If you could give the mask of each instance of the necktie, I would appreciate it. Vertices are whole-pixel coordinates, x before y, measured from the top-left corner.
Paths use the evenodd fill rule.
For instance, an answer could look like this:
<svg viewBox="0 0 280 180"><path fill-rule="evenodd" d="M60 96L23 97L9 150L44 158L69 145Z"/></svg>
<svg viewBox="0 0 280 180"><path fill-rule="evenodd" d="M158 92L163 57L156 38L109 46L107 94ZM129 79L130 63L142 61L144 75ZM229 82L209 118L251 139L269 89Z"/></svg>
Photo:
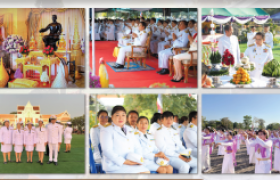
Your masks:
<svg viewBox="0 0 280 180"><path fill-rule="evenodd" d="M17 131L20 133L20 130Z"/></svg>
<svg viewBox="0 0 280 180"><path fill-rule="evenodd" d="M41 132L41 128L40 126L40 130Z"/></svg>
<svg viewBox="0 0 280 180"><path fill-rule="evenodd" d="M148 138L146 134L145 133L144 136L147 140Z"/></svg>
<svg viewBox="0 0 280 180"><path fill-rule="evenodd" d="M124 132L125 136L126 134L125 129L123 128L120 129Z"/></svg>

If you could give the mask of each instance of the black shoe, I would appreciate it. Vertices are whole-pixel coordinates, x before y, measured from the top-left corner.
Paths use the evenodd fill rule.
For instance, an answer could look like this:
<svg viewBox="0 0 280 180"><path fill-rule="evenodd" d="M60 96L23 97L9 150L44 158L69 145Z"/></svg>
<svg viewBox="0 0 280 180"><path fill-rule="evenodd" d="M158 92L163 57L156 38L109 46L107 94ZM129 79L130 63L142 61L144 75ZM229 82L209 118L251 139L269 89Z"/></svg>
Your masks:
<svg viewBox="0 0 280 180"><path fill-rule="evenodd" d="M124 68L124 65L122 65L115 63L117 64L113 67L118 69L119 67L119 69Z"/></svg>
<svg viewBox="0 0 280 180"><path fill-rule="evenodd" d="M158 74L162 75L169 74L169 70L167 69L163 69L163 71Z"/></svg>
<svg viewBox="0 0 280 180"><path fill-rule="evenodd" d="M162 70L157 71L157 73L161 73L164 69L160 69Z"/></svg>
<svg viewBox="0 0 280 180"><path fill-rule="evenodd" d="M173 79L170 81L175 82L180 82L184 79L183 76L180 80L175 80Z"/></svg>
<svg viewBox="0 0 280 180"><path fill-rule="evenodd" d="M22 161L17 162L20 163L22 163Z"/></svg>
<svg viewBox="0 0 280 180"><path fill-rule="evenodd" d="M7 164L7 162L4 162L4 164Z"/></svg>
<svg viewBox="0 0 280 180"><path fill-rule="evenodd" d="M43 165L42 161L40 164L41 165Z"/></svg>
<svg viewBox="0 0 280 180"><path fill-rule="evenodd" d="M57 166L59 164L56 162L53 163Z"/></svg>
<svg viewBox="0 0 280 180"><path fill-rule="evenodd" d="M36 162L38 163L42 162L40 161L40 160Z"/></svg>
<svg viewBox="0 0 280 180"><path fill-rule="evenodd" d="M53 162L50 161L46 164L51 164Z"/></svg>
<svg viewBox="0 0 280 180"><path fill-rule="evenodd" d="M70 151L67 152L70 153Z"/></svg>

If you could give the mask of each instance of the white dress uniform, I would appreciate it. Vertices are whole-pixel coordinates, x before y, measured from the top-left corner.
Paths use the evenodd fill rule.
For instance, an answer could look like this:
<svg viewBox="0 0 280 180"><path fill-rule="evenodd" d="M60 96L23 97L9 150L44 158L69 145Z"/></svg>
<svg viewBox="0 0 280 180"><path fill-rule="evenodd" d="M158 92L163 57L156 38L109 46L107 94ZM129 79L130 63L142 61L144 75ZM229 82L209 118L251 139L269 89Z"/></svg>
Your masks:
<svg viewBox="0 0 280 180"><path fill-rule="evenodd" d="M158 26L156 31L154 32L153 37L154 39L150 41L150 49L152 54L156 54L158 49L158 44L160 40L161 36L162 38L162 34L161 30L164 30L164 26L163 25L159 25L161 26Z"/></svg>
<svg viewBox="0 0 280 180"><path fill-rule="evenodd" d="M261 146L257 148L255 153L256 161L255 167L255 171L256 175L258 173L267 174L271 173L271 158L270 160L271 154L271 150L273 143L271 140L264 141L262 140L258 137L257 136L255 140L250 142L248 139L248 137L246 140L249 146L254 146L255 148L257 144L258 145ZM265 148L265 151L264 156L262 156L261 151L262 148Z"/></svg>
<svg viewBox="0 0 280 180"><path fill-rule="evenodd" d="M24 144L26 145L25 148L26 151L30 152L34 150L34 144L36 144L36 139L35 132L33 130L29 130L28 128L28 130L24 132Z"/></svg>
<svg viewBox="0 0 280 180"><path fill-rule="evenodd" d="M197 158L198 154L197 145L198 140L197 137L198 136L197 131L197 126L192 123L189 123L183 134L183 138L185 142L187 148L193 149L192 150L191 155Z"/></svg>
<svg viewBox="0 0 280 180"><path fill-rule="evenodd" d="M255 39L254 38L257 32L249 32L251 33L247 33L247 38L248 42L247 40L247 46L248 46L255 43Z"/></svg>
<svg viewBox="0 0 280 180"><path fill-rule="evenodd" d="M49 123L47 127L48 138L49 152L49 161L52 162L52 161L57 162L58 150L58 143L61 143L62 139L60 138L62 138L60 125L56 123L52 124L53 123ZM54 154L54 159L53 157Z"/></svg>
<svg viewBox="0 0 280 180"><path fill-rule="evenodd" d="M124 27L124 23L122 22L118 24L116 24L116 33L117 41L120 41L123 35Z"/></svg>
<svg viewBox="0 0 280 180"><path fill-rule="evenodd" d="M250 72L250 76L254 78L258 79L262 78L263 67L266 62L268 62L273 59L273 54L271 48L264 44L262 46L258 46L255 44L251 44L246 50L244 54L244 56L245 56L249 57L250 61L255 63L255 70Z"/></svg>
<svg viewBox="0 0 280 180"><path fill-rule="evenodd" d="M194 27L192 28L188 28L189 32L191 35L192 36L197 33L197 32Z"/></svg>
<svg viewBox="0 0 280 180"><path fill-rule="evenodd" d="M235 173L235 171L232 151L233 149L233 141L230 141L226 140L224 141L215 141L215 143L220 143L222 144L220 145L225 147L225 152L223 160L222 169L222 173L225 174L231 173Z"/></svg>
<svg viewBox="0 0 280 180"><path fill-rule="evenodd" d="M160 152L158 148L157 148L155 144L155 140L153 136L149 133L143 134L142 132L138 131L134 133L139 142L141 147L142 147L142 152L144 160L144 164L143 165L149 169L151 171L157 171L160 166L161 165L156 164L155 161L155 154L156 154Z"/></svg>
<svg viewBox="0 0 280 180"><path fill-rule="evenodd" d="M124 24L124 27L122 32L120 33L118 33L118 42L119 46L121 46L125 45L125 43L126 39L123 39L123 37L131 34L132 30L132 25L131 23L128 23ZM130 26L131 28L131 29L129 28Z"/></svg>
<svg viewBox="0 0 280 180"><path fill-rule="evenodd" d="M268 44L271 48L272 50L274 46L273 45L273 34L271 32L267 32L266 34L265 32L265 43Z"/></svg>
<svg viewBox="0 0 280 180"><path fill-rule="evenodd" d="M24 132L23 130L19 130L17 129L13 131L13 137L14 151L17 153L22 153L23 149L24 141Z"/></svg>
<svg viewBox="0 0 280 180"><path fill-rule="evenodd" d="M147 37L148 39L148 33L147 35L146 31L141 31L138 33L138 37L134 38L134 40L133 45L144 46L146 45ZM125 64L125 54L126 52L130 52L131 50L131 46L125 46L120 48L116 63L123 65ZM134 52L140 52L144 49L142 48L134 48Z"/></svg>
<svg viewBox="0 0 280 180"><path fill-rule="evenodd" d="M42 127L42 128L39 127L35 129L36 143L36 151L39 152L45 152L45 143L48 142L48 136L46 128Z"/></svg>
<svg viewBox="0 0 280 180"><path fill-rule="evenodd" d="M106 124L104 128L101 128L100 135L100 141L103 154L102 160L102 164L103 170L107 173L137 173L150 171L144 166L142 165L125 165L126 157L129 153L134 153L142 156L142 152L141 147L134 134L131 128L124 124L124 128L125 134L120 127L113 124Z"/></svg>
<svg viewBox="0 0 280 180"><path fill-rule="evenodd" d="M190 60L191 58L191 54L188 53L190 52L184 52L186 53L182 53L174 56L173 59L179 60L181 61L187 59L185 60ZM197 51L197 35L194 39L193 43L191 43L190 48L189 50L192 51ZM197 63L197 52L195 53L193 53L193 63Z"/></svg>
<svg viewBox="0 0 280 180"><path fill-rule="evenodd" d="M201 154L202 160L202 169L207 169L205 168L209 169L211 168L210 153L210 146L211 140L210 142L211 137L210 135L206 135L204 132L202 135L202 141L206 140L205 141L205 143L206 144L202 145L202 156Z"/></svg>
<svg viewBox="0 0 280 180"><path fill-rule="evenodd" d="M180 139L183 139L183 136L184 132L186 129L188 125L186 126L182 124L181 123L178 127L178 131L180 135ZM186 148L187 148L187 147L186 146Z"/></svg>
<svg viewBox="0 0 280 180"><path fill-rule="evenodd" d="M191 161L187 163L179 158L180 153L187 150L186 149L182 144L182 141L180 140L178 131L174 127L168 128L163 125L158 129L155 134L155 139L157 148L166 155L169 159L169 163L172 167L176 168L179 172L179 173L197 173L197 158L191 156ZM191 172L190 172L190 168L192 168Z"/></svg>
<svg viewBox="0 0 280 180"><path fill-rule="evenodd" d="M71 127L66 127L64 131L64 143L67 144L71 144L72 136L73 128Z"/></svg>
<svg viewBox="0 0 280 180"><path fill-rule="evenodd" d="M100 129L104 127L103 126L99 124L94 126L90 129L90 136L93 149L93 153L94 159L96 163L101 163L101 159L102 155L100 151L99 152L100 136Z"/></svg>
<svg viewBox="0 0 280 180"><path fill-rule="evenodd" d="M159 52L158 58L159 68L163 68L168 69L168 61L169 57L174 55L172 48L169 48ZM177 38L174 42L173 44L173 48L180 48L187 47L188 43L188 34L187 28L181 31L177 34Z"/></svg>
<svg viewBox="0 0 280 180"><path fill-rule="evenodd" d="M115 40L115 25L113 24L108 24L106 30L103 32L106 33L106 37L103 33L102 36L102 37L106 39L107 40Z"/></svg>
<svg viewBox="0 0 280 180"><path fill-rule="evenodd" d="M235 64L233 65L240 64L240 51L238 39L235 35L232 35L229 37L225 35L223 35L219 40L218 45L218 49L221 56L223 56L226 49L228 49L231 54L233 55Z"/></svg>
<svg viewBox="0 0 280 180"><path fill-rule="evenodd" d="M12 147L13 129L12 131L9 127L9 129L5 126L4 125L1 129L0 134L1 132L1 134L0 138L1 136L0 142L5 144L3 145L1 145L1 152L3 153L7 153L12 151Z"/></svg>
<svg viewBox="0 0 280 180"><path fill-rule="evenodd" d="M249 146L249 164L255 164L256 162L256 161L255 158L256 160L255 155L255 146ZM253 138L249 139L249 142L251 142L255 140L256 139L251 139Z"/></svg>
<svg viewBox="0 0 280 180"><path fill-rule="evenodd" d="M102 26L102 25L98 23L94 23L95 31L94 39L96 40L100 40L100 34Z"/></svg>
<svg viewBox="0 0 280 180"><path fill-rule="evenodd" d="M158 53L166 48L163 47L166 45L171 45L169 41L170 40L172 40L172 34L175 34L177 37L177 35L179 32L178 26L177 25L175 26L170 29L170 33L168 37L167 35L165 38L165 41L159 42L158 45ZM171 42L172 44L172 41Z"/></svg>
<svg viewBox="0 0 280 180"><path fill-rule="evenodd" d="M156 131L158 131L156 130L162 126L160 125L156 122L155 122L150 126L149 133L153 135L151 136L154 136Z"/></svg>

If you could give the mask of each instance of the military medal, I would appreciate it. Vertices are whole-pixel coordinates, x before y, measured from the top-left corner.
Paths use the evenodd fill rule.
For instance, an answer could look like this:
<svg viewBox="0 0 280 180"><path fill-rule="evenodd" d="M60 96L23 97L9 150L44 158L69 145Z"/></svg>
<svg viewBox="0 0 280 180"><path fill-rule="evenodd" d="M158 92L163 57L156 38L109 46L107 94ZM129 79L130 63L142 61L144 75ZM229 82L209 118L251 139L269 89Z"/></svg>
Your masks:
<svg viewBox="0 0 280 180"><path fill-rule="evenodd" d="M258 150L257 150L260 155L260 153L261 151L259 147Z"/></svg>

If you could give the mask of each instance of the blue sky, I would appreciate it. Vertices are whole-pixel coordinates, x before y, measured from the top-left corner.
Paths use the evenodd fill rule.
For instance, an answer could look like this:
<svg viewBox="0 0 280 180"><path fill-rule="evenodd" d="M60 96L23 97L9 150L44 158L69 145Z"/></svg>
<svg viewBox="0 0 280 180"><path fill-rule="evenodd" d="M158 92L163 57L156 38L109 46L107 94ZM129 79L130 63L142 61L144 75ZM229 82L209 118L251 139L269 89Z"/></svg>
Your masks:
<svg viewBox="0 0 280 180"><path fill-rule="evenodd" d="M243 116L247 115L252 116L252 120L255 117L264 119L266 121L266 125L277 122L280 123L280 94L252 94L254 95L248 94L223 94L219 95L213 94L206 94L202 96L202 115L206 117L206 120L219 120L224 117L228 117L233 122L239 122L239 123L243 122Z"/></svg>
<svg viewBox="0 0 280 180"><path fill-rule="evenodd" d="M85 114L85 102L84 104L85 97L84 95L68 94L70 95L58 94L39 94L17 95L6 95L2 94L1 96L0 94L0 114L10 114L10 112L17 111L17 105L21 105L25 106L29 100L33 106L37 106L40 105L41 110L41 114L58 114L64 112L66 109L72 118L73 117L81 116Z"/></svg>

